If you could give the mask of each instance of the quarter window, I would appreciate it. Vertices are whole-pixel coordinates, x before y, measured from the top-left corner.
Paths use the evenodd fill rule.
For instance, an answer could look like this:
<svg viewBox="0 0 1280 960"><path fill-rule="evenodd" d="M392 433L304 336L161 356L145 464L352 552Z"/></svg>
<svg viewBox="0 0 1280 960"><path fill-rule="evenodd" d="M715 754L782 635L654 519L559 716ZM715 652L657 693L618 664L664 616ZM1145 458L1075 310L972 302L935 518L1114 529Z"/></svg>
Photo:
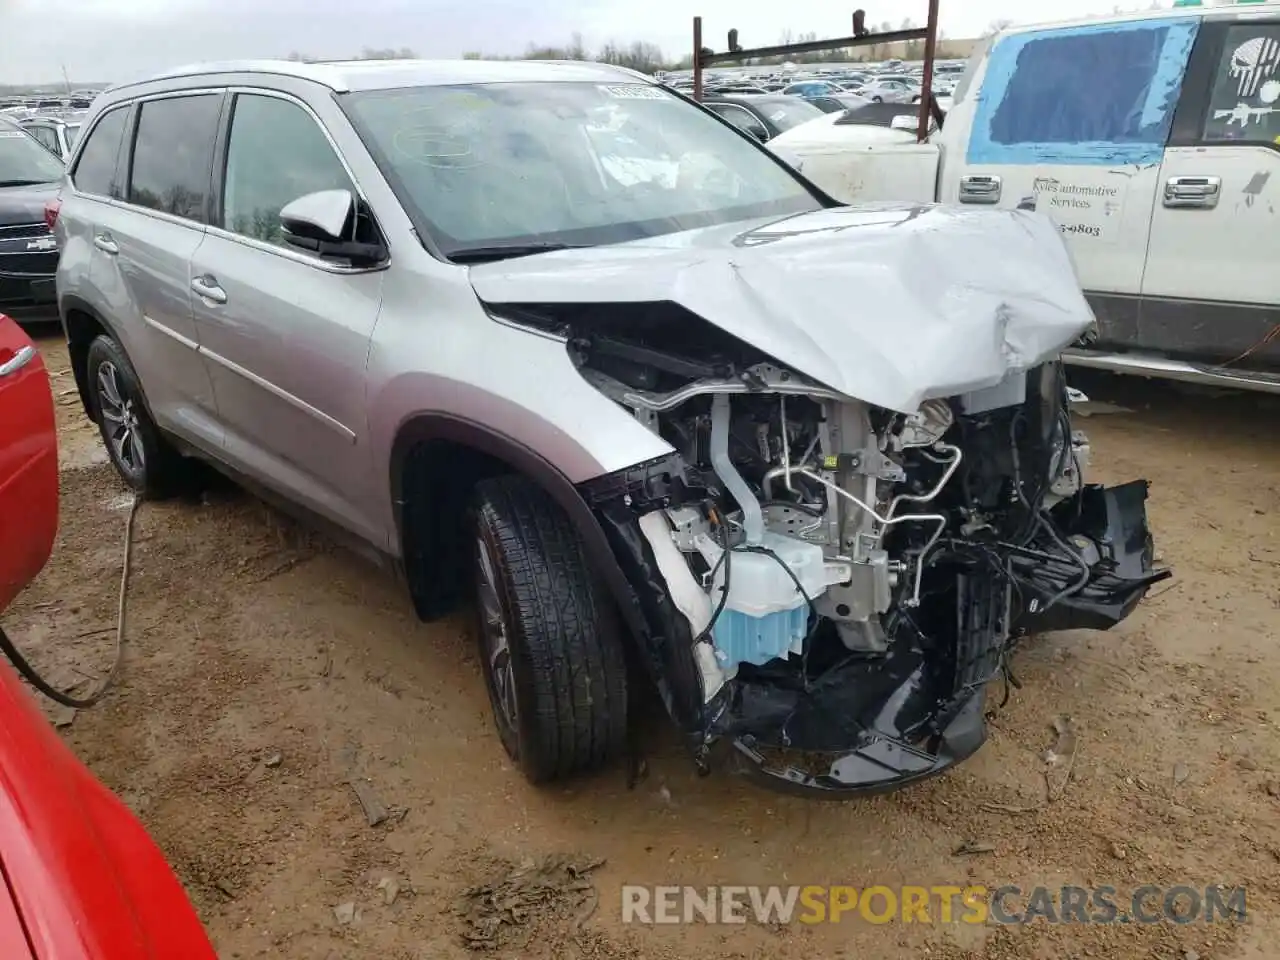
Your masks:
<svg viewBox="0 0 1280 960"><path fill-rule="evenodd" d="M343 165L316 121L297 104L271 96L238 94L233 115L227 155L221 221L224 229L272 244L284 245L279 215L282 208L293 201L313 192L338 189L354 190Z"/></svg>
<svg viewBox="0 0 1280 960"><path fill-rule="evenodd" d="M141 104L134 145L128 196L129 202L147 208L204 223L213 148L222 100L221 94L204 94L147 101Z"/></svg>
<svg viewBox="0 0 1280 960"><path fill-rule="evenodd" d="M43 126L29 126L28 131L44 146L55 153L59 152L59 148L55 132L50 128Z"/></svg>
<svg viewBox="0 0 1280 960"><path fill-rule="evenodd" d="M767 129L761 121L748 110L735 104L707 104L711 109L737 128L761 140L767 140L769 136Z"/></svg>
<svg viewBox="0 0 1280 960"><path fill-rule="evenodd" d="M1230 142L1280 144L1280 24L1239 24L1229 29L1218 67L1203 130L1203 140L1210 142Z"/></svg>
<svg viewBox="0 0 1280 960"><path fill-rule="evenodd" d="M76 189L82 192L102 196L116 196L120 191L116 176L118 154L128 114L128 107L119 107L105 114L94 127L80 154L72 179Z"/></svg>

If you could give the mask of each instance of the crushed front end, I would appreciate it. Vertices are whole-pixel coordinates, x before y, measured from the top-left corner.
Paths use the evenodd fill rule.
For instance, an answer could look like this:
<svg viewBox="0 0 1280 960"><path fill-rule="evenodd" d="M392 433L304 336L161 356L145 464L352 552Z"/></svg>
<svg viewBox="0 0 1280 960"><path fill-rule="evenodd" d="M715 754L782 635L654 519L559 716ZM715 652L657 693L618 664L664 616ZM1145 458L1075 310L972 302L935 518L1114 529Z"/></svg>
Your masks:
<svg viewBox="0 0 1280 960"><path fill-rule="evenodd" d="M826 796L891 789L937 773L973 754L985 740L983 690L1005 668L1012 643L1028 633L1070 628L1107 629L1128 615L1151 585L1169 575L1154 569L1144 481L1107 489L1083 482L1088 444L1071 426L1067 386L1058 360L1012 375L994 388L926 401L909 416L851 399L772 363L705 367L590 337L575 340L581 373L671 444L675 454L582 485L631 582L648 632L642 645L669 708L687 732L701 766L724 763L775 787Z"/></svg>

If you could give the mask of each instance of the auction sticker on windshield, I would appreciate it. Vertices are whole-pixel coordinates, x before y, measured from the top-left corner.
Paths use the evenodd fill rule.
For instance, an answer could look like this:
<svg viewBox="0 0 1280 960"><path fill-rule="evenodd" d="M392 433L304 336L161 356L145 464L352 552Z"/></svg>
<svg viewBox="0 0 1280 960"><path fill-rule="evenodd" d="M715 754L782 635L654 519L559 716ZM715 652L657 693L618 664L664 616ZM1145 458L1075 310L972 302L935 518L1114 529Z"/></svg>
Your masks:
<svg viewBox="0 0 1280 960"><path fill-rule="evenodd" d="M651 100L663 100L668 99L667 95L655 87L643 84L629 84L627 85L600 85L599 89L606 95L616 99Z"/></svg>
<svg viewBox="0 0 1280 960"><path fill-rule="evenodd" d="M1051 177L1037 177L1033 183L1037 211L1046 214L1058 224L1061 231L1066 237L1106 242L1116 238L1123 214L1125 191L1124 185L1076 183Z"/></svg>

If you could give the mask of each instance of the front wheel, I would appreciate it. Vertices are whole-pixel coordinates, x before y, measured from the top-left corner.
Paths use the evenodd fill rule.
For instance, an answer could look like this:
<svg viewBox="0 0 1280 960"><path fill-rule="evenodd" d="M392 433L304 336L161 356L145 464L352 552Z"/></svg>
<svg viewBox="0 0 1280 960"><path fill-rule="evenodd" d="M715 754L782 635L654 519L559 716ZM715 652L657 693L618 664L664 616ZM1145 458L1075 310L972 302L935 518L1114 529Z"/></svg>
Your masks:
<svg viewBox="0 0 1280 960"><path fill-rule="evenodd" d="M87 356L87 383L91 406L110 459L122 479L140 496L153 499L171 495L179 486L185 466L180 455L165 440L146 409L138 376L124 351L112 337L100 334L90 345Z"/></svg>
<svg viewBox="0 0 1280 960"><path fill-rule="evenodd" d="M520 476L504 476L479 483L472 507L479 644L485 679L499 735L505 749L531 782L542 783L599 767L618 755L625 746L628 690L624 651L617 615L593 575L580 537L565 513L544 490Z"/></svg>
<svg viewBox="0 0 1280 960"><path fill-rule="evenodd" d="M871 98L873 103L882 103L883 101L882 97L877 95Z"/></svg>

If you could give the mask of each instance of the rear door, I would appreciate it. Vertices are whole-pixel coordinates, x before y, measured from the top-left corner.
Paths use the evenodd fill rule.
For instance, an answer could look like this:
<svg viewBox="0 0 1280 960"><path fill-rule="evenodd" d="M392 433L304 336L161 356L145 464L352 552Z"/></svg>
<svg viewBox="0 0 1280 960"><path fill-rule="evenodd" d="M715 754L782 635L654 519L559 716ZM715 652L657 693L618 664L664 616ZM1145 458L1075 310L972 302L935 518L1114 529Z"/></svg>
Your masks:
<svg viewBox="0 0 1280 960"><path fill-rule="evenodd" d="M217 168L224 172L212 226L192 262L192 279L201 287L194 300L207 374L213 382L219 416L225 431L225 456L234 467L370 541L383 541L380 522L370 514L372 466L367 438L365 376L371 335L379 313L384 271L346 267L285 244L279 218L281 208L309 193L340 188L359 195L351 175L313 111L296 99L269 91L238 91L234 96Z"/></svg>
<svg viewBox="0 0 1280 960"><path fill-rule="evenodd" d="M995 41L971 97L973 122L963 157L948 156L939 187L942 201L1010 208L1033 204L1057 223L1073 253L1081 283L1095 306L1103 341L1132 339L1161 164L1183 75L1200 25L1199 17L1151 18L1013 33ZM1129 310L1113 311L1116 297L1127 301Z"/></svg>
<svg viewBox="0 0 1280 960"><path fill-rule="evenodd" d="M191 259L202 242L208 217L213 149L224 97L222 90L149 97L136 105L131 136L127 138L123 161L123 194L120 201L104 204L96 210L94 236L94 283L107 303L107 311L141 380L150 411L159 425L214 451L222 444L212 389L198 353L200 335L192 312Z"/></svg>
<svg viewBox="0 0 1280 960"><path fill-rule="evenodd" d="M1280 166L1280 16L1273 12L1206 21L1188 74L1171 141L1159 173L1159 195L1148 252L1139 325L1142 347L1177 358L1272 372L1280 371Z"/></svg>
<svg viewBox="0 0 1280 960"><path fill-rule="evenodd" d="M13 320L0 315L0 612L20 590L38 574L51 553L56 533L58 510L58 474L53 402L46 369L33 343ZM6 895L0 886L0 901Z"/></svg>

